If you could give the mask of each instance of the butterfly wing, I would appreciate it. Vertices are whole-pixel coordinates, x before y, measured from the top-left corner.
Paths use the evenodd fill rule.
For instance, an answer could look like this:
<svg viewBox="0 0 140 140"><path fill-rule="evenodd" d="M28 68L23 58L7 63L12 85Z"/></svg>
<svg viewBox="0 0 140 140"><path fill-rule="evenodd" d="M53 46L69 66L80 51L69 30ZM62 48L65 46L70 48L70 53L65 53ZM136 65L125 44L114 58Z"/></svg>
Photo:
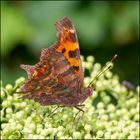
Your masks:
<svg viewBox="0 0 140 140"><path fill-rule="evenodd" d="M84 75L81 62L80 56L80 52L79 45L76 33L76 31L73 24L72 23L66 16L64 19L56 23L57 34L58 42L57 42L58 44L56 48L56 51L62 53L63 53L63 54L70 64L74 71L74 74L76 74L77 78L79 81L80 86L82 86L84 77Z"/></svg>
<svg viewBox="0 0 140 140"><path fill-rule="evenodd" d="M22 68L27 71L28 77L28 79L20 89L20 92L27 93L29 94L25 94L24 98L32 99L46 105L49 104L70 104L72 103L68 103L77 96L77 94L81 87L83 78L80 77L83 76L83 72L81 66L80 53L76 35L74 28L70 21L66 18L64 18L64 19L56 24L58 41L52 46L51 47L46 49L42 49L41 54L40 61L34 66L25 65L21 65L21 69ZM71 30L66 36L65 29L70 30ZM76 49L77 49L76 54L72 52ZM70 50L72 50L71 54L70 55ZM65 41L65 38L69 38L67 39ZM71 46L74 45L74 48ZM64 49L66 49L65 53ZM78 67L77 69L75 68Z"/></svg>

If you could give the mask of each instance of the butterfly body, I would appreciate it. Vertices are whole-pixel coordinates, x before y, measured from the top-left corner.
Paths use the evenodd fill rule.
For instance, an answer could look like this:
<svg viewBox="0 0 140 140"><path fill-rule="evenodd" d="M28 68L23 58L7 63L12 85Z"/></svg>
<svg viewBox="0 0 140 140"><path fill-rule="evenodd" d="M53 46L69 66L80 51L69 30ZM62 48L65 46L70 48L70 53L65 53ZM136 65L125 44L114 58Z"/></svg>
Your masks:
<svg viewBox="0 0 140 140"><path fill-rule="evenodd" d="M22 97L28 99L33 99L43 105L53 105L55 104L67 106L76 106L79 104L83 103L87 97L91 95L93 91L91 87L85 88L84 89L83 84L84 74L82 68L80 56L80 53L78 41L74 27L70 20L68 18L64 18L64 19L56 23L57 35L57 41L55 44L48 48L42 49L41 52L40 61L36 64L34 66L26 65L21 65L21 68L27 71L28 77L28 79L20 89L20 93L21 92L26 94Z"/></svg>

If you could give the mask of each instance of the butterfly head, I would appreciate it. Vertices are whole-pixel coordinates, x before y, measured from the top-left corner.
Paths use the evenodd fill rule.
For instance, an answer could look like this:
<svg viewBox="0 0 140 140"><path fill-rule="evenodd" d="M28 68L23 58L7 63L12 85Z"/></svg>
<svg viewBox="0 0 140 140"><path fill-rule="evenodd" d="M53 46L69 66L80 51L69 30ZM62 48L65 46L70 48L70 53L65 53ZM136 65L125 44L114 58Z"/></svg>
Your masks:
<svg viewBox="0 0 140 140"><path fill-rule="evenodd" d="M81 97L80 95L81 99L81 103L83 103L88 97L92 95L93 91L93 88L89 87L85 88L83 88L82 93Z"/></svg>
<svg viewBox="0 0 140 140"><path fill-rule="evenodd" d="M88 96L91 96L93 92L93 88L89 87L88 87L84 89L84 94Z"/></svg>

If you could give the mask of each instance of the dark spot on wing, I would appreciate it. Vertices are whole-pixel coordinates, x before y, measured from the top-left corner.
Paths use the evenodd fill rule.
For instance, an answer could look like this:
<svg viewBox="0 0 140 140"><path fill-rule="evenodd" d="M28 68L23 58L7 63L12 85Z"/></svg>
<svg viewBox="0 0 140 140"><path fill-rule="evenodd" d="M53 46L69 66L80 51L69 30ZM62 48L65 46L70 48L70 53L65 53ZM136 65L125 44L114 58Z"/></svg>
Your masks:
<svg viewBox="0 0 140 140"><path fill-rule="evenodd" d="M79 70L79 66L73 66L73 67L77 72Z"/></svg>
<svg viewBox="0 0 140 140"><path fill-rule="evenodd" d="M73 50L75 51L69 51L68 54L69 52L69 57L72 58L76 58L78 55L79 50L77 49Z"/></svg>
<svg viewBox="0 0 140 140"><path fill-rule="evenodd" d="M63 54L66 50L64 47L62 50L62 52Z"/></svg>

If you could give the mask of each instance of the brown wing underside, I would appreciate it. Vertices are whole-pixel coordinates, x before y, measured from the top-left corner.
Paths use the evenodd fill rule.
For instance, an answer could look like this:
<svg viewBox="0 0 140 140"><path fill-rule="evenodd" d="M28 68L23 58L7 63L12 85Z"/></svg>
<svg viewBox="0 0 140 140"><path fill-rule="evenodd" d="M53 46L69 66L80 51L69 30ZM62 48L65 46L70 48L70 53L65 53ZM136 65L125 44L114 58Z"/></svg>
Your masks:
<svg viewBox="0 0 140 140"><path fill-rule="evenodd" d="M76 59L69 59L75 57L71 57L68 54L71 48L72 48L74 44L78 50L79 48L77 40L76 33L71 30L75 31L73 26L71 22L66 18L64 18L64 19L56 24L57 30L57 35L58 41L52 46L46 49L42 49L41 52L40 62L33 66L27 65L21 65L21 69L22 67L26 71L28 75L28 79L20 89L20 92L27 93L29 94L25 94L24 98L33 99L36 101L40 102L42 104L60 104L64 101L67 105L68 100L76 98L77 94L80 90L83 83L83 72L81 66L80 56L80 52L79 49L76 55ZM63 34L64 32L62 27L67 28L73 32L73 35L70 35L66 36ZM64 48L62 47L66 47L66 51L64 54ZM64 36L69 37L69 38L65 40ZM79 66L79 69L77 71L76 66ZM71 52L71 56L75 55ZM62 52L60 51L62 48Z"/></svg>
<svg viewBox="0 0 140 140"><path fill-rule="evenodd" d="M29 93L27 95L25 94L24 98L33 99L43 104L47 104L60 103L60 97L65 96L65 97L69 96L76 96L76 93L79 92L75 90L77 89L78 90L80 89L78 80L77 76L73 73L73 70L70 64L69 63L61 53L55 51L55 46L52 47L47 49L43 49L41 53L41 55L40 62L38 63L34 66L25 65L21 65L21 67L27 71L28 77L29 78L25 83L20 89L20 93L21 92ZM50 99L54 98L53 99L53 100Z"/></svg>

